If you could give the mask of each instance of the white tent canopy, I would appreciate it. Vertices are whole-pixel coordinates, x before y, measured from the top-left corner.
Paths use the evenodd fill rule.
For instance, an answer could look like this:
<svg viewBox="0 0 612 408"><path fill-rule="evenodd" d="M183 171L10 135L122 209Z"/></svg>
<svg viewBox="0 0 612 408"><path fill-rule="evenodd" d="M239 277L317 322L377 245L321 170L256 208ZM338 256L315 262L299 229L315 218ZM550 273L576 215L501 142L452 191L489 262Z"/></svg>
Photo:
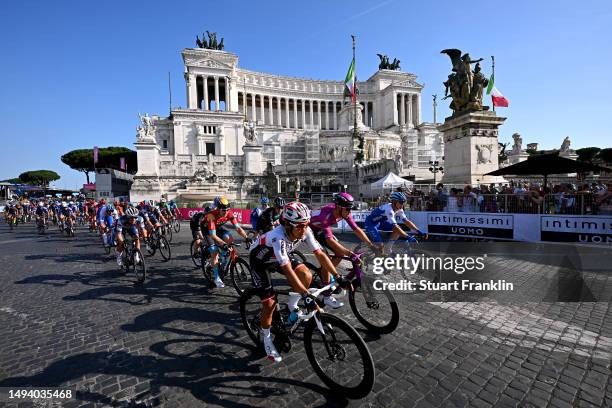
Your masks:
<svg viewBox="0 0 612 408"><path fill-rule="evenodd" d="M402 178L390 171L387 175L380 179L370 185L371 191L381 191L387 189L393 189L402 186L407 187L411 187L414 183L411 181Z"/></svg>

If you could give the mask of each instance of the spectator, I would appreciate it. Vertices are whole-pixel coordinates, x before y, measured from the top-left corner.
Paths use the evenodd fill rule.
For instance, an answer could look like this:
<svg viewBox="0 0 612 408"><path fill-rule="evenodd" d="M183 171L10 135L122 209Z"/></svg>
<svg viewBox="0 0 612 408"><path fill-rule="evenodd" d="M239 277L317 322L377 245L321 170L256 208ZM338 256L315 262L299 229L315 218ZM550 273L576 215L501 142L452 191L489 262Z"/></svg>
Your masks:
<svg viewBox="0 0 612 408"><path fill-rule="evenodd" d="M477 212L477 208L478 198L477 194L473 190L472 185L466 185L464 189L463 194L462 206L463 212Z"/></svg>
<svg viewBox="0 0 612 408"><path fill-rule="evenodd" d="M460 190L459 190L455 188L451 188L450 192L450 196L448 198L447 202L447 206L444 211L451 212L458 212L460 211L458 195Z"/></svg>
<svg viewBox="0 0 612 408"><path fill-rule="evenodd" d="M599 190L594 201L597 203L598 209L598 214L603 215L612 215L612 184L608 184L606 190Z"/></svg>
<svg viewBox="0 0 612 408"><path fill-rule="evenodd" d="M438 211L439 211L443 209L447 206L448 199L448 195L446 191L445 192L443 183L438 183L436 186L437 195L436 193L437 205Z"/></svg>

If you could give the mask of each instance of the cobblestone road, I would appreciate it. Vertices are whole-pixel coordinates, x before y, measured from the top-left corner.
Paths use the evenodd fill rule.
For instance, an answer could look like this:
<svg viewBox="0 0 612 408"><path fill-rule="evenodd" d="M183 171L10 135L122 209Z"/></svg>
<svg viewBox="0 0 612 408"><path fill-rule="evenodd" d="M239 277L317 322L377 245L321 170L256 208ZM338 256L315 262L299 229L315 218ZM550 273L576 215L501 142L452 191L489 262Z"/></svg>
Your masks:
<svg viewBox="0 0 612 408"><path fill-rule="evenodd" d="M54 231L40 238L31 225L21 226L11 234L3 223L0 227L0 373L0 387L66 387L79 391L79 398L61 406L189 407L208 406L242 407L257 406L275 407L336 406L393 407L431 406L612 407L611 355L612 351L612 313L610 309L610 279L590 280L599 302L436 302L412 302L399 295L401 322L396 332L379 338L368 334L346 308L342 313L365 338L376 363L377 375L374 391L363 401L344 400L333 395L314 374L298 341L281 364L271 365L261 358L241 325L234 288L218 290L206 289L202 277L192 267L188 253L189 232L186 224L173 243L173 259L165 264L157 257L147 258L152 276L143 286L134 285L134 279L119 272L112 256L106 256L94 235L80 229L75 239L62 238ZM524 285L545 281L549 267L546 263L505 261L507 268L519 274Z"/></svg>

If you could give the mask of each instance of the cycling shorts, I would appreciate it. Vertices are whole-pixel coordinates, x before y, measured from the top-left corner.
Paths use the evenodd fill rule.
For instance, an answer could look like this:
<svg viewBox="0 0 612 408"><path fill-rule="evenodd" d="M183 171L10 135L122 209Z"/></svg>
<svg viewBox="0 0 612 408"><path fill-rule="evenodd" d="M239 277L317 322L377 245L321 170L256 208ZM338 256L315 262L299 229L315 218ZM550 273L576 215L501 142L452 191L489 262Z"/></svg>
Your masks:
<svg viewBox="0 0 612 408"><path fill-rule="evenodd" d="M271 272L277 272L283 274L281 267L275 259L273 262L263 262L256 257L256 252L254 251L250 253L250 268L252 283L261 301L264 301L275 297L274 289L271 276ZM293 254L288 254L291 263L291 267L295 270L299 265L303 264L302 261L294 257Z"/></svg>

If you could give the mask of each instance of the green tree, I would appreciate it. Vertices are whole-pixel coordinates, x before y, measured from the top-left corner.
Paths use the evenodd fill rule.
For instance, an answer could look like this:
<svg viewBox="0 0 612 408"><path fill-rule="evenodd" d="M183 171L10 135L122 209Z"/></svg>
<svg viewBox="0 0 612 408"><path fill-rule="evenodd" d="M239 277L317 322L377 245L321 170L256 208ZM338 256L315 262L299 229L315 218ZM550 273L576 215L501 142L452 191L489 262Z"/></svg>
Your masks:
<svg viewBox="0 0 612 408"><path fill-rule="evenodd" d="M28 171L20 174L19 179L26 183L37 185L45 187L48 187L49 183L60 179L60 176L56 172L48 170L35 170L33 171Z"/></svg>
<svg viewBox="0 0 612 408"><path fill-rule="evenodd" d="M23 182L18 176L17 178L13 178L0 181L1 182L6 182L14 184L22 184Z"/></svg>
<svg viewBox="0 0 612 408"><path fill-rule="evenodd" d="M137 156L136 152L128 148L111 146L106 148L99 148L97 168L109 168L120 169L120 161L121 157L125 157L128 167L129 173L135 173L137 170ZM90 183L89 173L94 172L93 149L78 149L69 152L61 156L61 161L73 169L85 173L87 182Z"/></svg>
<svg viewBox="0 0 612 408"><path fill-rule="evenodd" d="M94 171L93 154L93 149L78 149L69 152L61 156L61 161L68 166L74 170L80 171L85 173L88 185L90 182L89 173Z"/></svg>
<svg viewBox="0 0 612 408"><path fill-rule="evenodd" d="M586 162L591 163L595 157L601 149L597 147L587 147L585 148L577 149L576 152L578 155L578 161Z"/></svg>
<svg viewBox="0 0 612 408"><path fill-rule="evenodd" d="M612 148L604 148L606 149L601 149L598 154L598 158L602 160L607 164L612 164Z"/></svg>

